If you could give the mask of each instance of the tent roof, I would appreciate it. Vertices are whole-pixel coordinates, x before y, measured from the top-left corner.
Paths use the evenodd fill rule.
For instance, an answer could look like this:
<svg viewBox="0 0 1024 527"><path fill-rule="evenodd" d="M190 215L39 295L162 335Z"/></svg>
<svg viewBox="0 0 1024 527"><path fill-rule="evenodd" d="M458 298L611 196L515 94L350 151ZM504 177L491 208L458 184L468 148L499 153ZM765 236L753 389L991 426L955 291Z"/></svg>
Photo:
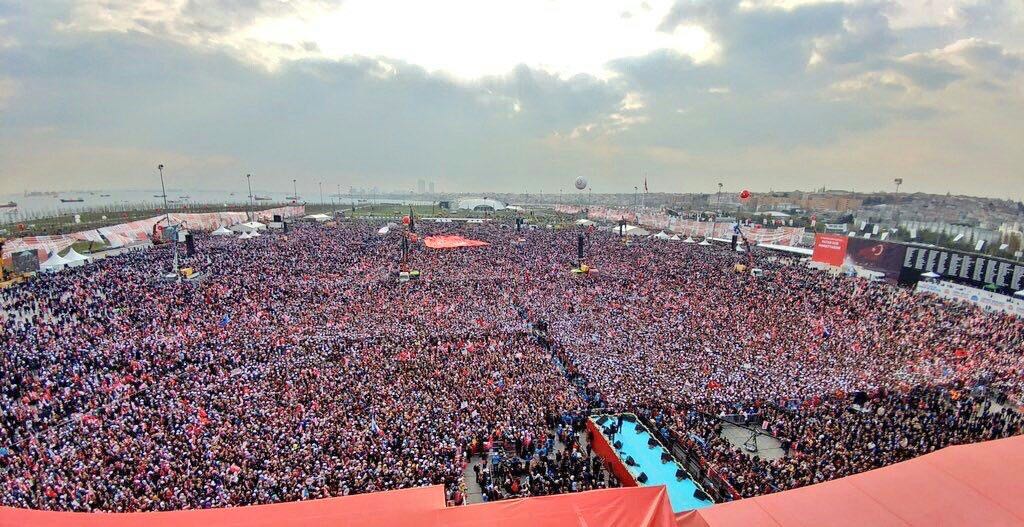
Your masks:
<svg viewBox="0 0 1024 527"><path fill-rule="evenodd" d="M76 251L75 251L73 247L62 257L68 262L83 261L89 260L89 257L82 255Z"/></svg>
<svg viewBox="0 0 1024 527"><path fill-rule="evenodd" d="M450 508L434 513L435 522L423 522L418 525L453 527L550 527L573 526L603 527L607 526L658 527L675 525L666 487L662 486L648 487L628 487L596 490L576 493L508 500Z"/></svg>
<svg viewBox="0 0 1024 527"><path fill-rule="evenodd" d="M0 507L0 527L183 527L197 525L209 527L318 527L326 525L352 527L391 525L401 527L418 525L415 519L446 507L443 485L432 486L315 500L242 507L164 512L124 513L82 513L41 511Z"/></svg>
<svg viewBox="0 0 1024 527"><path fill-rule="evenodd" d="M223 226L222 226L217 229L210 234L220 236L227 235L231 235L235 234L229 229Z"/></svg>
<svg viewBox="0 0 1024 527"><path fill-rule="evenodd" d="M771 527L827 525L833 526L896 525L903 526L1024 525L1024 501L1018 498L1024 490L1024 480L1019 475L1024 469L1024 435L989 442L949 447L908 461L840 479L788 491L722 504L680 515L677 519L678 527L762 526Z"/></svg>
<svg viewBox="0 0 1024 527"><path fill-rule="evenodd" d="M665 487L628 487L494 502L446 508L443 485L325 499L243 507L162 512L128 513L84 513L41 511L0 507L0 527L183 527L195 525L210 527L358 527L381 526L404 527L560 527L568 525L595 527L629 526L634 527L673 527L675 523Z"/></svg>
<svg viewBox="0 0 1024 527"><path fill-rule="evenodd" d="M54 267L62 265L66 265L68 261L59 255L57 251L52 251L48 259L40 264L40 267Z"/></svg>

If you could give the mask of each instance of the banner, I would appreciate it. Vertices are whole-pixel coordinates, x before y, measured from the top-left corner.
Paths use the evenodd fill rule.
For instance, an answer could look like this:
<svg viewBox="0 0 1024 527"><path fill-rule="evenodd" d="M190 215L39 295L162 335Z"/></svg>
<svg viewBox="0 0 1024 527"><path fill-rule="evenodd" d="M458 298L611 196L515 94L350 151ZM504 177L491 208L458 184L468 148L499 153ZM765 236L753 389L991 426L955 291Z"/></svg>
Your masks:
<svg viewBox="0 0 1024 527"><path fill-rule="evenodd" d="M424 245L429 248L438 249L442 249L466 247L478 247L491 245L489 243L477 240L469 239L456 235L437 235L424 238Z"/></svg>
<svg viewBox="0 0 1024 527"><path fill-rule="evenodd" d="M903 263L904 270L909 274L919 275L926 272L933 272L943 276L955 277L960 281L965 281L977 286L992 284L1016 291L1024 288L1024 265L1007 260L942 248L907 247Z"/></svg>
<svg viewBox="0 0 1024 527"><path fill-rule="evenodd" d="M1024 318L1024 300L986 290L948 282L929 282L923 281L918 283L914 293L930 293L945 299L966 302L976 305L987 311L1011 314Z"/></svg>
<svg viewBox="0 0 1024 527"><path fill-rule="evenodd" d="M167 217L162 214L151 218L95 229L62 235L38 236L11 239L4 243L2 257L5 261L15 252L30 250L37 251L40 261L45 261L50 253L63 251L78 241L89 241L107 244L112 247L119 247L149 240L156 225L166 225ZM171 224L181 224L187 229L199 231L212 231L222 226L226 227L247 221L247 212L213 212L211 213L170 213ZM274 215L280 215L284 218L294 217L304 215L305 209L302 205L281 207L254 212L256 221L267 222L272 220Z"/></svg>
<svg viewBox="0 0 1024 527"><path fill-rule="evenodd" d="M812 257L812 261L823 263L836 267L841 267L845 260L848 241L848 237L844 235L832 234L816 234Z"/></svg>
<svg viewBox="0 0 1024 527"><path fill-rule="evenodd" d="M902 268L907 247L901 244L877 240L853 237L848 237L846 252L846 264L855 266L878 272L885 273L886 279L895 281L899 278Z"/></svg>

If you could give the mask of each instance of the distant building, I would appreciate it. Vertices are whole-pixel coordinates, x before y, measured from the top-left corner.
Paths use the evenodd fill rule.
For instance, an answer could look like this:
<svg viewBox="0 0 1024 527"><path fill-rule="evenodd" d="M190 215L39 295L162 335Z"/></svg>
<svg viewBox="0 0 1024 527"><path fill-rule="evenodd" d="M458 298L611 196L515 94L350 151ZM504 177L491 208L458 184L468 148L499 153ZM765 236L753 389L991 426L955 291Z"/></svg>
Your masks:
<svg viewBox="0 0 1024 527"><path fill-rule="evenodd" d="M428 184L428 189L430 194L434 194L435 192L435 183L434 181L430 181Z"/></svg>
<svg viewBox="0 0 1024 527"><path fill-rule="evenodd" d="M819 193L787 192L755 196L750 201L749 206L762 210L774 210L794 208L798 208L810 211L825 211L848 212L856 210L863 206L865 200L845 193L834 193L830 192Z"/></svg>
<svg viewBox="0 0 1024 527"><path fill-rule="evenodd" d="M417 183L417 190L419 194L423 194L426 193L426 181L422 179L419 179Z"/></svg>

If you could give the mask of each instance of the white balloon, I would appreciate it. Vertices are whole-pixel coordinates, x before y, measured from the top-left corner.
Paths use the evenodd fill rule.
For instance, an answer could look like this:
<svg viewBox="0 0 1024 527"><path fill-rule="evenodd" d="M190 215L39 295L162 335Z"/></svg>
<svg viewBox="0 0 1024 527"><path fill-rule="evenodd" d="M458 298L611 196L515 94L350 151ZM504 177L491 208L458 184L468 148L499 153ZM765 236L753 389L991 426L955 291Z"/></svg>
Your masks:
<svg viewBox="0 0 1024 527"><path fill-rule="evenodd" d="M581 176L576 178L575 183L575 187L579 190L583 190L585 189L587 185L587 180L583 177Z"/></svg>

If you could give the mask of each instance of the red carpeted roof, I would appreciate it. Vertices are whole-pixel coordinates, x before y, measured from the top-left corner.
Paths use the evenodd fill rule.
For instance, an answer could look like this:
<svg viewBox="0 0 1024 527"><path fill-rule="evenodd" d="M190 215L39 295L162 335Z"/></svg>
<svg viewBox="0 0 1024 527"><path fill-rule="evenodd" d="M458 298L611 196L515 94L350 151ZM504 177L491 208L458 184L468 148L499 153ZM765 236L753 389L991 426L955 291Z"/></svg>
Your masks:
<svg viewBox="0 0 1024 527"><path fill-rule="evenodd" d="M470 239L457 235L437 235L424 238L424 245L429 248L440 249L468 247L477 247L491 245L487 242Z"/></svg>
<svg viewBox="0 0 1024 527"><path fill-rule="evenodd" d="M179 527L192 526L215 527L458 527L551 527L574 526L599 527L674 527L675 523L665 487L642 487L610 489L445 508L443 486L433 486L326 499L244 507L167 512L123 513L81 513L38 511L0 507L0 527Z"/></svg>
<svg viewBox="0 0 1024 527"><path fill-rule="evenodd" d="M783 492L717 505L677 516L677 526L682 527L909 526L933 527L942 526L987 525L1024 526L1024 436L951 447L901 463L828 482Z"/></svg>
<svg viewBox="0 0 1024 527"><path fill-rule="evenodd" d="M652 487L628 487L503 501L450 508L434 514L435 522L408 525L426 525L438 527L611 527L674 527L674 518L665 486Z"/></svg>
<svg viewBox="0 0 1024 527"><path fill-rule="evenodd" d="M364 527L388 525L401 526L420 524L409 521L445 508L445 498L443 485L432 486L315 500L243 507L161 512L119 513L83 513L40 511L0 507L0 527L183 527L188 526L223 527Z"/></svg>

